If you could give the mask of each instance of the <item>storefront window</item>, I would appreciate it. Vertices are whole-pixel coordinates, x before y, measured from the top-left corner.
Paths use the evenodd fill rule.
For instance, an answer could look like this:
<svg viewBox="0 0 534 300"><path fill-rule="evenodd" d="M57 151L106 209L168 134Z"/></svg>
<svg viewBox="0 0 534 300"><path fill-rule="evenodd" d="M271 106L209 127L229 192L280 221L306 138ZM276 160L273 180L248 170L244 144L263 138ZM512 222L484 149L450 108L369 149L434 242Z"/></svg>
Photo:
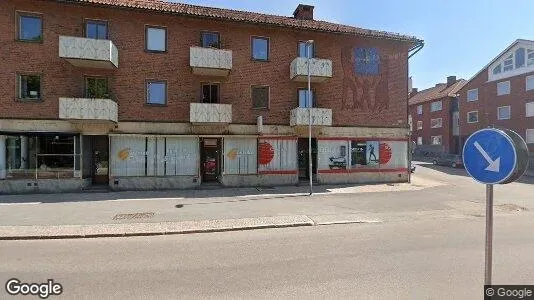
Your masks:
<svg viewBox="0 0 534 300"><path fill-rule="evenodd" d="M80 169L80 141L79 136L67 135L8 135L6 141L6 155L7 179L17 179L30 178L34 179L69 178L77 177Z"/></svg>

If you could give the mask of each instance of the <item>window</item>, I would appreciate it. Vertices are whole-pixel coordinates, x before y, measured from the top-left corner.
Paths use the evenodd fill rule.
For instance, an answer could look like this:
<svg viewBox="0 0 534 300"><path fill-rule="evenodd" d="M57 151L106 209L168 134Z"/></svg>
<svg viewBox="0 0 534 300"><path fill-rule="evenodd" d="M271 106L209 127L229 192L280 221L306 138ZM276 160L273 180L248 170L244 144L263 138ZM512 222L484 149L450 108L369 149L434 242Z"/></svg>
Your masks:
<svg viewBox="0 0 534 300"><path fill-rule="evenodd" d="M526 143L530 144L534 143L534 129L527 129L526 132Z"/></svg>
<svg viewBox="0 0 534 300"><path fill-rule="evenodd" d="M43 36L42 27L42 18L40 15L30 14L19 14L18 19L19 17L18 28L18 39L22 41L38 42L42 41Z"/></svg>
<svg viewBox="0 0 534 300"><path fill-rule="evenodd" d="M500 63L498 66L497 64L497 66L493 68L493 73L494 75L497 74L501 73L502 70L501 65Z"/></svg>
<svg viewBox="0 0 534 300"><path fill-rule="evenodd" d="M442 118L434 118L436 119L431 119L431 128L441 128L442 126Z"/></svg>
<svg viewBox="0 0 534 300"><path fill-rule="evenodd" d="M268 108L269 104L269 87L267 86L253 86L252 89L252 100L253 108Z"/></svg>
<svg viewBox="0 0 534 300"><path fill-rule="evenodd" d="M534 88L534 75L531 75L526 77L526 91L533 90Z"/></svg>
<svg viewBox="0 0 534 300"><path fill-rule="evenodd" d="M167 35L166 28L160 27L151 27L147 26L145 34L145 50L152 52L165 52L167 49Z"/></svg>
<svg viewBox="0 0 534 300"><path fill-rule="evenodd" d="M509 120L510 118L511 110L510 106L501 106L503 107L498 107L498 120Z"/></svg>
<svg viewBox="0 0 534 300"><path fill-rule="evenodd" d="M469 102L473 101L477 101L478 99L478 89L470 89L472 90L468 90L467 95L467 101Z"/></svg>
<svg viewBox="0 0 534 300"><path fill-rule="evenodd" d="M96 98L105 99L110 98L109 92L108 89L108 82L107 78L103 77L87 77L86 79L85 92L85 96L89 98Z"/></svg>
<svg viewBox="0 0 534 300"><path fill-rule="evenodd" d="M201 46L205 48L219 48L221 47L220 42L220 37L219 33L215 32L202 32L201 35Z"/></svg>
<svg viewBox="0 0 534 300"><path fill-rule="evenodd" d="M530 103L526 103L526 117L534 117L534 102L528 102Z"/></svg>
<svg viewBox="0 0 534 300"><path fill-rule="evenodd" d="M431 105L431 112L439 111L442 110L442 101L440 100L441 101L432 102Z"/></svg>
<svg viewBox="0 0 534 300"><path fill-rule="evenodd" d="M525 66L525 48L518 48L515 52L515 68L520 68Z"/></svg>
<svg viewBox="0 0 534 300"><path fill-rule="evenodd" d="M314 57L315 50L314 43L312 43L309 45L304 41L300 41L298 44L298 57L304 57L304 58L308 57L308 48L310 52L309 57L312 58Z"/></svg>
<svg viewBox="0 0 534 300"><path fill-rule="evenodd" d="M314 107L314 93L315 92L311 91L310 97L308 97L308 90L306 89L299 89L298 92L298 107L303 108Z"/></svg>
<svg viewBox="0 0 534 300"><path fill-rule="evenodd" d="M527 66L533 65L534 63L534 50L530 49L528 49L527 52Z"/></svg>
<svg viewBox="0 0 534 300"><path fill-rule="evenodd" d="M467 113L467 123L477 123L478 121L478 111L472 111Z"/></svg>
<svg viewBox="0 0 534 300"><path fill-rule="evenodd" d="M202 84L202 103L219 103L219 85L217 84Z"/></svg>
<svg viewBox="0 0 534 300"><path fill-rule="evenodd" d="M106 21L87 20L86 24L85 33L87 38L98 39L107 39L108 37L108 26Z"/></svg>
<svg viewBox="0 0 534 300"><path fill-rule="evenodd" d="M422 127L422 121L417 121L417 130L422 130L423 125Z"/></svg>
<svg viewBox="0 0 534 300"><path fill-rule="evenodd" d="M167 103L167 83L164 81L147 81L147 104L164 105Z"/></svg>
<svg viewBox="0 0 534 300"><path fill-rule="evenodd" d="M508 71L513 70L513 54L511 54L504 60L503 65L503 70L504 72Z"/></svg>
<svg viewBox="0 0 534 300"><path fill-rule="evenodd" d="M19 87L19 96L18 94L19 99L39 100L41 97L41 77L38 75L18 75Z"/></svg>
<svg viewBox="0 0 534 300"><path fill-rule="evenodd" d="M413 131L413 120L411 115L408 115L408 123L410 131Z"/></svg>
<svg viewBox="0 0 534 300"><path fill-rule="evenodd" d="M417 108L417 113L418 115L422 115L423 111L423 107L422 105L418 105Z"/></svg>
<svg viewBox="0 0 534 300"><path fill-rule="evenodd" d="M269 38L261 37L252 37L252 59L257 60L263 60L265 61L269 59Z"/></svg>
<svg viewBox="0 0 534 300"><path fill-rule="evenodd" d="M497 85L497 95L503 95L510 94L510 81L504 81L502 82L498 82Z"/></svg>
<svg viewBox="0 0 534 300"><path fill-rule="evenodd" d="M417 145L422 145L423 143L423 138L421 137L417 137Z"/></svg>
<svg viewBox="0 0 534 300"><path fill-rule="evenodd" d="M431 139L431 144L434 145L441 145L442 143L442 136L440 135L438 136L432 136Z"/></svg>

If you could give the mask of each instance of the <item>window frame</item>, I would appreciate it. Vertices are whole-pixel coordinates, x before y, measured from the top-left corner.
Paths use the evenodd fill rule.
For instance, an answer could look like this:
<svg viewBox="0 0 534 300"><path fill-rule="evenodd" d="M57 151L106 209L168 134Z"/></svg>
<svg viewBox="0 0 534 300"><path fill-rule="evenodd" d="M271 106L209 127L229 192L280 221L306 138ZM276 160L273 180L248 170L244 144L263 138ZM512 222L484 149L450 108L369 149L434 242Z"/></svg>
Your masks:
<svg viewBox="0 0 534 300"><path fill-rule="evenodd" d="M251 60L261 62L269 62L270 60L270 37L262 36L258 36L252 35L250 39L251 56ZM260 59L254 58L254 39L259 39L266 40L267 42L267 58L265 59Z"/></svg>
<svg viewBox="0 0 534 300"><path fill-rule="evenodd" d="M33 43L43 43L44 39L44 20L43 13L34 12L22 11L16 11L16 20L15 40L20 42ZM21 38L22 18L20 17L28 17L39 18L41 22L40 34L41 38L38 40L33 40L23 39Z"/></svg>
<svg viewBox="0 0 534 300"><path fill-rule="evenodd" d="M152 106L167 106L168 104L168 84L167 80L150 79L146 79L145 82L145 105ZM164 104L158 103L150 103L149 100L149 84L152 83L164 83L165 85L165 102Z"/></svg>
<svg viewBox="0 0 534 300"><path fill-rule="evenodd" d="M443 104L442 100L438 100L438 101L431 102L430 107L430 111L433 112L441 111L443 108ZM439 109L433 109L433 105L437 103L441 104L439 105Z"/></svg>
<svg viewBox="0 0 534 300"><path fill-rule="evenodd" d="M312 104L311 108L317 108L316 93L315 89L311 89L312 99ZM309 90L306 88L297 88L297 107L301 108L300 107L300 91L302 91L303 90L307 92Z"/></svg>
<svg viewBox="0 0 534 300"><path fill-rule="evenodd" d="M497 82L496 87L497 96L509 95L511 92L511 85L510 80L505 80L507 81L503 81ZM499 94L499 86L507 83L508 87L508 92L506 93Z"/></svg>
<svg viewBox="0 0 534 300"><path fill-rule="evenodd" d="M417 120L416 126L417 130L422 130L423 128L423 121L419 120L418 122Z"/></svg>
<svg viewBox="0 0 534 300"><path fill-rule="evenodd" d="M478 110L474 110L472 111L468 111L466 117L467 115L467 123L471 124L478 123L479 121L479 114ZM472 121L471 123L469 116L472 113L476 113L477 119L476 121Z"/></svg>
<svg viewBox="0 0 534 300"><path fill-rule="evenodd" d="M154 25L150 25L146 24L145 27L145 39L144 48L145 52L158 54L156 53L167 53L168 49L168 29L166 26ZM165 32L165 50L152 50L148 49L148 30L151 29L163 29Z"/></svg>
<svg viewBox="0 0 534 300"><path fill-rule="evenodd" d="M205 48L211 48L218 49L222 49L221 36L220 32L215 31L203 30L200 33L200 47ZM217 47L211 47L205 46L203 45L204 39L204 34L216 34L218 43Z"/></svg>
<svg viewBox="0 0 534 300"><path fill-rule="evenodd" d="M417 139L416 144L419 145L423 145L423 138L422 136L418 136Z"/></svg>
<svg viewBox="0 0 534 300"><path fill-rule="evenodd" d="M83 34L85 38L90 38L88 37L87 36L87 24L91 22L99 24L105 24L106 26L106 35L104 40L109 40L109 20L97 19L85 18L84 21ZM91 38L89 39L93 39L95 38Z"/></svg>
<svg viewBox="0 0 534 300"><path fill-rule="evenodd" d="M525 91L527 91L534 90L534 74L530 75L529 75L525 77ZM532 81L532 87L529 89L528 83L529 79Z"/></svg>
<svg viewBox="0 0 534 300"><path fill-rule="evenodd" d="M109 87L110 82L109 78L107 76L91 75L84 75L84 90L83 94L85 98L90 98L88 94L88 79L104 79L106 82L107 93L109 96L109 98L103 98L106 99L111 99L110 86Z"/></svg>
<svg viewBox="0 0 534 300"><path fill-rule="evenodd" d="M528 136L529 131L534 131L534 129L526 129L525 134L525 142L528 144L534 144L534 140L529 140L528 138L529 134Z"/></svg>
<svg viewBox="0 0 534 300"><path fill-rule="evenodd" d="M270 107L271 94L270 93L270 86L268 85L251 85L250 88L250 96L252 107L252 109L259 110L268 110ZM267 106L265 107L254 107L253 90L255 88L266 88L268 89L268 93Z"/></svg>
<svg viewBox="0 0 534 300"><path fill-rule="evenodd" d="M17 73L16 76L16 100L20 101L21 102L42 102L43 100L43 75L40 73ZM39 77L39 97L37 98L25 98L21 97L22 95L22 90L21 81L22 83L21 77L23 76L35 76Z"/></svg>
<svg viewBox="0 0 534 300"><path fill-rule="evenodd" d="M299 54L300 48L300 44L302 43L307 44L307 40L299 40L297 43L297 57L306 58L308 57L306 56L300 56L300 52ZM310 59L315 58L316 56L316 42L312 43L312 51Z"/></svg>
<svg viewBox="0 0 534 300"><path fill-rule="evenodd" d="M471 102L478 101L479 98L478 97L479 92L478 88L473 88L475 89L469 89L466 94L466 98L467 102ZM471 99L470 101L469 96L469 95L471 91L476 91L476 97L475 99Z"/></svg>
<svg viewBox="0 0 534 300"><path fill-rule="evenodd" d="M199 103L216 104L220 104L221 102L221 84L218 82L201 82L200 85L200 98ZM217 98L218 102L203 102L203 89L205 85L213 86L211 85L216 85L217 87ZM211 93L211 87L210 89L210 95Z"/></svg>
<svg viewBox="0 0 534 300"><path fill-rule="evenodd" d="M534 117L534 101L529 102L525 103L525 117ZM532 114L530 115L528 115L529 108L528 110L529 105L532 106Z"/></svg>
<svg viewBox="0 0 534 300"><path fill-rule="evenodd" d="M423 105L421 104L417 106L416 111L417 109L417 114L420 115L424 114L423 113Z"/></svg>
<svg viewBox="0 0 534 300"><path fill-rule="evenodd" d="M438 128L442 128L443 126L443 120L440 116L439 118L432 118L430 121L430 127L433 129ZM439 126L433 126L432 124L434 120L439 120L440 122L439 121Z"/></svg>
<svg viewBox="0 0 534 300"><path fill-rule="evenodd" d="M441 135L437 135L435 136L431 136L431 145L443 145L443 136ZM434 144L434 140L435 138L439 138L440 143L439 144L435 143Z"/></svg>
<svg viewBox="0 0 534 300"><path fill-rule="evenodd" d="M510 120L511 118L511 106L509 105L505 106L501 106L497 107L497 120ZM508 108L509 113L508 114L508 118L501 118L499 113L501 108L502 109L504 108Z"/></svg>

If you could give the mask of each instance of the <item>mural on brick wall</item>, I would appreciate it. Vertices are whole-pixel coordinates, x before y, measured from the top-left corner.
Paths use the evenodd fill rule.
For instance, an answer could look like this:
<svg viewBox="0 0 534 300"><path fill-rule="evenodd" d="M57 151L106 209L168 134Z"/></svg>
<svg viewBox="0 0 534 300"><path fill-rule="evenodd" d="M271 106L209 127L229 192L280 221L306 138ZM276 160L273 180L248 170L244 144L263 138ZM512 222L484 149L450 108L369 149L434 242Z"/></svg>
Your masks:
<svg viewBox="0 0 534 300"><path fill-rule="evenodd" d="M390 67L400 59L401 55L381 55L378 48L345 47L342 51L341 55L343 72L343 102L342 104L344 109L355 110L366 112L380 112L388 109L389 105L390 97L389 79Z"/></svg>

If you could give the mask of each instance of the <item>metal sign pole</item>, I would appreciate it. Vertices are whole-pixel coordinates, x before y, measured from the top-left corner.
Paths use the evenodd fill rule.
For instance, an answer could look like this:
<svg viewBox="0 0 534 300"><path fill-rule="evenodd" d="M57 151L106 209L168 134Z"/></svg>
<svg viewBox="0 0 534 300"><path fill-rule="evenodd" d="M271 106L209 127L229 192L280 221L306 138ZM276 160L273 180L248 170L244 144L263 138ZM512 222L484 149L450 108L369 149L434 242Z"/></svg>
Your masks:
<svg viewBox="0 0 534 300"><path fill-rule="evenodd" d="M485 285L491 285L492 277L492 248L493 226L493 184L487 184L486 187L486 234L485 257Z"/></svg>

